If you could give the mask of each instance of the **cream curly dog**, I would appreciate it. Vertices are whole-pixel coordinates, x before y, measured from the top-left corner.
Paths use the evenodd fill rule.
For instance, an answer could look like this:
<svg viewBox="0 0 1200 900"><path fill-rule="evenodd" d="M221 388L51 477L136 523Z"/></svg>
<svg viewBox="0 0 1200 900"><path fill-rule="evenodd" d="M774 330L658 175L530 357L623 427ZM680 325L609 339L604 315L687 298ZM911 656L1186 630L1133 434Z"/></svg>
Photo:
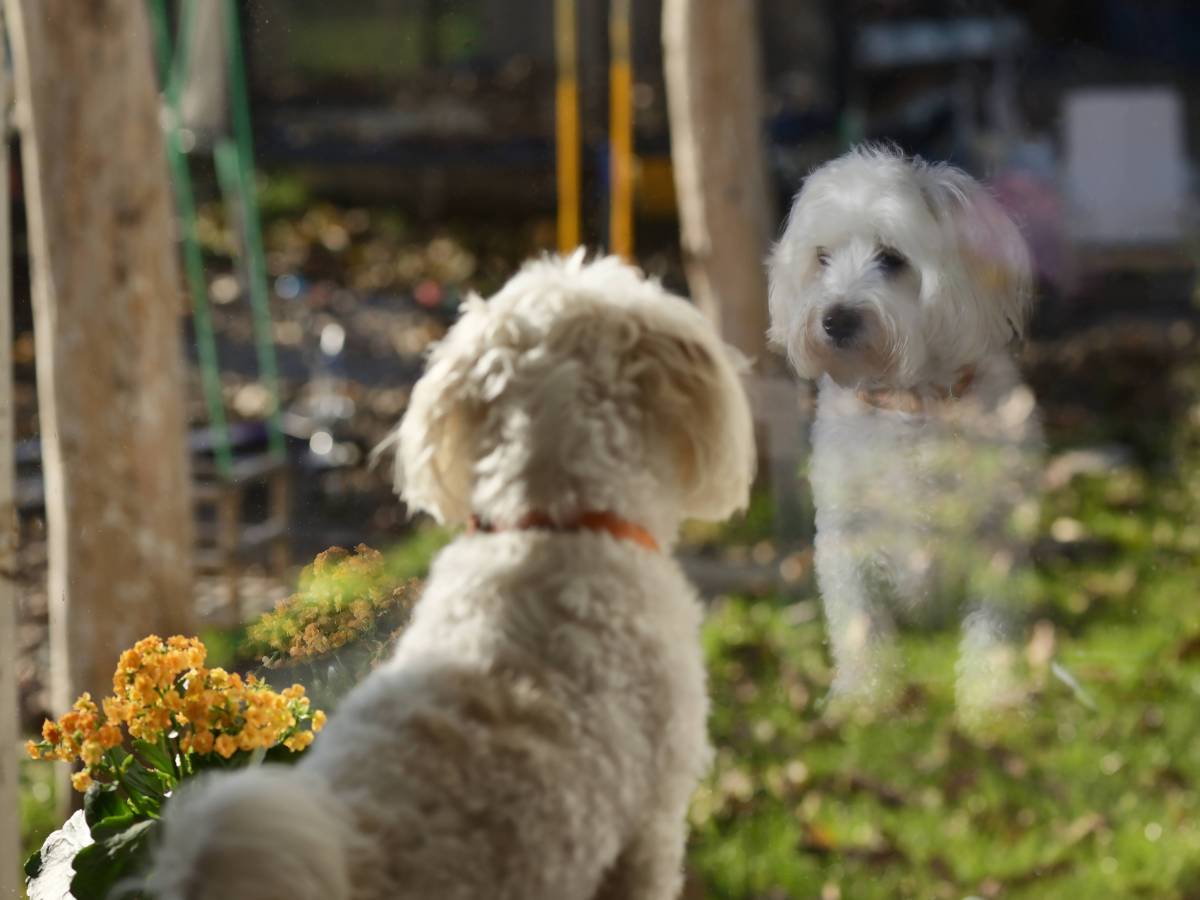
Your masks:
<svg viewBox="0 0 1200 900"><path fill-rule="evenodd" d="M1023 384L1012 352L1027 326L1034 294L1029 253L1017 226L980 183L956 168L908 158L887 147L862 147L820 167L807 178L770 260L771 336L802 376L820 381L810 472L817 512L816 565L836 668L833 695L879 699L897 687L894 629L899 620L938 616L946 599L963 626L956 687L959 709L969 716L1019 700L1013 673L1022 604L1020 576L1027 557L1023 528L1034 519L1042 440L1033 393Z"/></svg>
<svg viewBox="0 0 1200 900"><path fill-rule="evenodd" d="M393 657L347 697L307 756L294 768L263 766L212 780L170 802L150 887L163 898L265 900L420 898L424 900L668 900L680 891L688 799L709 761L705 677L698 635L702 608L669 551L684 517L721 519L745 505L755 459L750 414L733 359L697 310L613 258L586 263L581 255L529 264L487 303L475 297L433 355L398 432L397 481L406 502L445 523L474 525L438 556L410 627Z"/></svg>

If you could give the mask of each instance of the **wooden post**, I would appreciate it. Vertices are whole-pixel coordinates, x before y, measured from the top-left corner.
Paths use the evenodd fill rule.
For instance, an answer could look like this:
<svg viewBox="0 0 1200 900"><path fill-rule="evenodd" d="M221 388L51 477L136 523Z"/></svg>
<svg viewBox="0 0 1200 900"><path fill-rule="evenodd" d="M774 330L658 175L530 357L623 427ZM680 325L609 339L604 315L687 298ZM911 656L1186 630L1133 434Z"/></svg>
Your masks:
<svg viewBox="0 0 1200 900"><path fill-rule="evenodd" d="M48 533L52 704L61 712L78 692L108 693L118 652L148 633L195 632L191 570L191 508L184 407L184 371L179 318L183 307L158 96L145 3L127 0L3 0L13 55L27 205Z"/></svg>
<svg viewBox="0 0 1200 900"><path fill-rule="evenodd" d="M16 567L17 521L14 499L14 428L12 356L11 273L11 211L9 191L9 88L4 43L0 39L0 897L17 891L22 883L20 859L20 821L18 752L19 700L16 667L18 646L16 638L17 615L14 579Z"/></svg>
<svg viewBox="0 0 1200 900"><path fill-rule="evenodd" d="M610 107L609 152L610 182L609 188L610 252L632 260L634 248L633 224L634 134L633 86L631 44L631 0L610 0Z"/></svg>
<svg viewBox="0 0 1200 900"><path fill-rule="evenodd" d="M763 145L760 59L754 0L664 0L663 19L664 60L674 173L678 200L684 261L692 298L719 326L726 340L754 359L764 356L767 321L766 284L763 262L767 254L773 222Z"/></svg>
<svg viewBox="0 0 1200 900"><path fill-rule="evenodd" d="M581 230L581 162L576 19L576 0L555 0L554 15L556 70L556 139L557 215L558 248L561 253L570 253L579 245Z"/></svg>

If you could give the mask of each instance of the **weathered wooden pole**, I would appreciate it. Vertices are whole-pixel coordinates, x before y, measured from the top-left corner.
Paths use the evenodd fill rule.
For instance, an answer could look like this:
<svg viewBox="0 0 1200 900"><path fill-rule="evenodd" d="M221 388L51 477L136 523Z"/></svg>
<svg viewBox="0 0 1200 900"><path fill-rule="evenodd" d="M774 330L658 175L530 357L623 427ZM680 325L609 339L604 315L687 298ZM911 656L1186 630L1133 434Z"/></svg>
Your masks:
<svg viewBox="0 0 1200 900"><path fill-rule="evenodd" d="M760 53L754 0L664 0L663 15L664 62L671 136L672 158L678 201L685 268L693 300L720 326L724 339L755 359L764 355L767 320L767 289L763 265L774 224L767 181L763 129Z"/></svg>
<svg viewBox="0 0 1200 900"><path fill-rule="evenodd" d="M8 174L10 163L8 148L10 83L7 72L4 43L0 38L0 896L7 896L21 886L19 777L18 760L19 702L16 668L17 644L16 636L17 612L14 580L17 544L14 496L14 425L12 359L11 248L11 209Z"/></svg>
<svg viewBox="0 0 1200 900"><path fill-rule="evenodd" d="M145 3L123 0L3 0L13 56L30 243L38 389L48 532L52 705L61 712L79 691L107 692L118 652L147 633L194 632L191 568L191 508L184 406L185 387L180 324L182 305L173 216Z"/></svg>
<svg viewBox="0 0 1200 900"><path fill-rule="evenodd" d="M609 88L610 100L609 151L609 251L627 259L634 257L634 119L631 35L632 0L610 0L609 28L610 38Z"/></svg>
<svg viewBox="0 0 1200 900"><path fill-rule="evenodd" d="M581 232L581 163L576 15L576 0L554 0L554 38L556 61L556 92L555 96L556 136L557 231L559 253L570 253L579 245Z"/></svg>

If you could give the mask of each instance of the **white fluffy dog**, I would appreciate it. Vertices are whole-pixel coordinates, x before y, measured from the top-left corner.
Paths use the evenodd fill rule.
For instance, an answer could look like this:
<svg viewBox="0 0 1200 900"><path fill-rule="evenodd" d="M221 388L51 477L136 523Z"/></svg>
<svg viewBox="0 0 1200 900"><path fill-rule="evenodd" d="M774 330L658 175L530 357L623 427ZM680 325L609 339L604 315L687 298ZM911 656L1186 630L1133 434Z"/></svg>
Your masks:
<svg viewBox="0 0 1200 900"><path fill-rule="evenodd" d="M816 565L835 663L834 695L874 696L895 686L892 636L897 618L930 618L949 594L964 628L957 683L960 708L969 712L1013 700L1010 673L1019 594L1018 564L1023 557L1019 523L1037 509L1033 497L1041 435L1032 394L1021 382L1012 352L1025 330L1033 297L1028 250L1014 222L980 184L956 168L909 159L887 148L862 147L815 170L804 184L769 262L771 341L783 348L801 376L820 380L811 472L817 515Z"/></svg>
<svg viewBox="0 0 1200 900"><path fill-rule="evenodd" d="M342 898L449 900L664 900L679 893L689 797L708 763L706 679L698 640L701 606L669 551L683 517L720 519L745 505L755 463L751 419L734 360L698 311L613 258L586 264L581 252L568 260L530 263L487 303L475 297L435 351L398 431L397 478L405 500L445 523L474 525L438 555L412 622L393 658L347 696L308 755L294 768L263 766L201 784L168 804L164 841L149 883L160 897L194 900L336 900Z"/></svg>

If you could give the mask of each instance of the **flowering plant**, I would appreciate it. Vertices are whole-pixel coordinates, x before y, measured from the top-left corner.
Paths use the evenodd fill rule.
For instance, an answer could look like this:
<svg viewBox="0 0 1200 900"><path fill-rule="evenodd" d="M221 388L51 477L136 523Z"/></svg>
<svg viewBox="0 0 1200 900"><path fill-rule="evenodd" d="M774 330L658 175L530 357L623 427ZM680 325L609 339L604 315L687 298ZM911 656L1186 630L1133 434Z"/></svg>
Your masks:
<svg viewBox="0 0 1200 900"><path fill-rule="evenodd" d="M106 896L112 887L140 863L162 807L180 782L205 769L239 767L267 758L287 760L306 749L325 722L325 713L313 709L303 687L297 684L278 692L259 679L205 666L206 648L198 639L175 636L165 640L151 634L122 654L113 677L113 694L98 704L85 692L61 719L44 722L41 739L28 741L26 748L31 758L83 763L71 780L75 789L85 793L83 814L90 844L72 855L70 891L78 900ZM32 898L39 882L51 877L62 881L62 873L44 872L47 850L60 831L25 866Z"/></svg>
<svg viewBox="0 0 1200 900"><path fill-rule="evenodd" d="M248 627L243 652L259 658L268 669L287 668L300 676L327 703L333 703L385 656L408 623L419 591L420 581L402 577L394 561L362 543L352 552L336 546L323 552L302 572L296 592Z"/></svg>

